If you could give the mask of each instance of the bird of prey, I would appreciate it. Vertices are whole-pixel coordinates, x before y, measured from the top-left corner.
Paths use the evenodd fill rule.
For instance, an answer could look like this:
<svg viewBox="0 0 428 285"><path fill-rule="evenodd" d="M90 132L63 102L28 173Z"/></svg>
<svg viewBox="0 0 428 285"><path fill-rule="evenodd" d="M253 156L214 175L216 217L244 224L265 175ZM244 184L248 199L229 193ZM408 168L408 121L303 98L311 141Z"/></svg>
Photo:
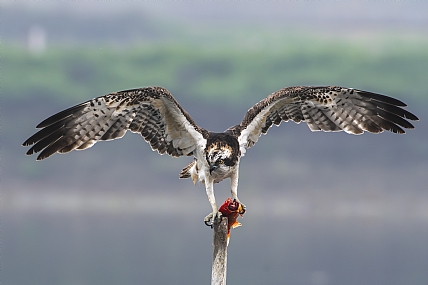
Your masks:
<svg viewBox="0 0 428 285"><path fill-rule="evenodd" d="M332 86L319 87L299 86L284 88L273 93L250 108L240 124L233 126L221 133L211 132L198 126L190 116L179 104L166 88L158 87L147 87L116 92L101 96L62 111L46 119L37 126L40 130L24 142L24 146L34 145L28 150L27 155L40 152L36 160L45 159L57 152L62 153L89 148L99 141L111 140L123 137L128 130L139 134L160 154L166 153L172 157L193 156L194 160L180 172L180 178L191 178L195 185L198 180L204 184L212 212L204 219L207 224L220 216L215 200L213 185L230 177L232 199L240 203L237 193L238 185L239 164L247 149L253 146L262 134L266 134L273 124L278 125L283 121L306 122L311 131L322 131L329 132L344 131L350 134L361 134L365 131L378 134L385 130L404 135L404 128L410 129L415 127L408 120L419 120L416 116L403 108L407 105L396 99L383 95L351 88Z"/></svg>

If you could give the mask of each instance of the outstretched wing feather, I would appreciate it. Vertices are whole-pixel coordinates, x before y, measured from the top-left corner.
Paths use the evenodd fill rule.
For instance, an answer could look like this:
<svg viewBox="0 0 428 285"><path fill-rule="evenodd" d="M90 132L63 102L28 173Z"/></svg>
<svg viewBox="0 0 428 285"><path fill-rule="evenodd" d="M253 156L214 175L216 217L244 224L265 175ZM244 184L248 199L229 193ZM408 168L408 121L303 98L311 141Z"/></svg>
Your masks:
<svg viewBox="0 0 428 285"><path fill-rule="evenodd" d="M37 159L40 160L48 157L56 153L65 153L75 149L80 150L87 149L100 140L110 140L123 137L128 130L140 133L151 146L153 150L157 150L160 154L167 153L172 156L191 155L197 144L204 140L207 135L207 131L197 126L193 120L181 107L168 91L161 87L149 87L117 92L98 97L67 109L52 116L40 123L37 127L42 129L24 142L23 146L34 145L28 150L27 155L41 152Z"/></svg>
<svg viewBox="0 0 428 285"><path fill-rule="evenodd" d="M402 101L383 95L370 92L340 87L306 87L300 86L285 88L273 93L249 109L241 123L227 130L236 135L240 144L242 155L246 149L254 145L257 141L261 134L266 134L273 124L278 125L282 122L291 120L298 123L304 120L312 131L344 131L351 134L361 134L365 131L373 133L378 133L386 130L396 133L405 133L404 128L410 129L414 126L407 120L419 120L415 115L402 108L406 106Z"/></svg>

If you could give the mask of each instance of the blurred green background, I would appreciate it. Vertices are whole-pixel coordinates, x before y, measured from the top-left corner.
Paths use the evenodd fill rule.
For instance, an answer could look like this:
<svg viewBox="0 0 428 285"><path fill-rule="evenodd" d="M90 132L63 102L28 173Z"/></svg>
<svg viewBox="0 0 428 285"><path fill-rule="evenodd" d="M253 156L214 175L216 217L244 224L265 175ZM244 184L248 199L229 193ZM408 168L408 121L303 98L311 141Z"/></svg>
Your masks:
<svg viewBox="0 0 428 285"><path fill-rule="evenodd" d="M166 87L200 126L213 131L221 131L240 122L246 111L257 102L276 90L293 85L340 85L386 94L404 101L421 120L405 135L390 134L353 136L342 133L311 133L305 124L288 123L272 129L241 160L240 199L249 207L241 228L233 230L229 249L228 280L229 284L428 284L428 177L428 130L426 110L428 106L428 4L424 2L97 2L1 2L1 103L2 283L7 284L202 284L210 281L212 232L201 222L210 209L203 186L192 187L191 181L177 179L179 172L191 159L156 155L139 135L127 135L121 140L97 144L89 150L54 156L40 163L27 156L21 143L31 135L39 122L56 112L91 98L115 91L153 85ZM218 204L229 195L229 182L215 185Z"/></svg>

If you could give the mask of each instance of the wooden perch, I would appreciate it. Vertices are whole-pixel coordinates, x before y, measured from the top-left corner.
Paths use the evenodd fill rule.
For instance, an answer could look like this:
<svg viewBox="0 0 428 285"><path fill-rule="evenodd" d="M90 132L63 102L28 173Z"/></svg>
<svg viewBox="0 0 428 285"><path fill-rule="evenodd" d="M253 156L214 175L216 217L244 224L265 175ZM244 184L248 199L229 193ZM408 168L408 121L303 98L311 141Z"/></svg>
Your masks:
<svg viewBox="0 0 428 285"><path fill-rule="evenodd" d="M211 285L226 285L227 256L228 236L228 217L222 217L214 220L213 225L213 249L212 270Z"/></svg>
<svg viewBox="0 0 428 285"><path fill-rule="evenodd" d="M219 210L222 214L221 218L214 219L212 226L214 231L213 238L213 252L211 285L226 285L227 254L227 248L229 241L231 228L235 228L242 225L237 220L237 218L245 213L245 207L237 201L229 198L220 206Z"/></svg>

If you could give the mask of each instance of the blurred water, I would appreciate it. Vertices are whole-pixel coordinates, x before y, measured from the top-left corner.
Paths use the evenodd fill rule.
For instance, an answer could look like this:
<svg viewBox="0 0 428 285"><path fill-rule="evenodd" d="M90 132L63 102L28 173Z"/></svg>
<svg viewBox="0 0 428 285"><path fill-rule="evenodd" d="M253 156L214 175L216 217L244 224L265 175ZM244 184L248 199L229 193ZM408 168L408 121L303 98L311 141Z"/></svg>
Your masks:
<svg viewBox="0 0 428 285"><path fill-rule="evenodd" d="M212 231L201 222L209 207L207 203L195 203L187 195L155 196L128 196L109 194L105 196L47 193L34 188L34 193L22 192L20 197L13 197L2 211L2 243L8 245L2 249L3 268L8 274L3 276L3 283L9 284L208 284L210 276ZM229 248L228 281L232 284L424 284L428 281L428 227L428 200L413 201L411 209L399 204L400 197L385 199L369 199L365 201L315 200L309 197L289 195L266 195L263 199L247 197L246 203L250 210L241 221L243 226L233 230Z"/></svg>

